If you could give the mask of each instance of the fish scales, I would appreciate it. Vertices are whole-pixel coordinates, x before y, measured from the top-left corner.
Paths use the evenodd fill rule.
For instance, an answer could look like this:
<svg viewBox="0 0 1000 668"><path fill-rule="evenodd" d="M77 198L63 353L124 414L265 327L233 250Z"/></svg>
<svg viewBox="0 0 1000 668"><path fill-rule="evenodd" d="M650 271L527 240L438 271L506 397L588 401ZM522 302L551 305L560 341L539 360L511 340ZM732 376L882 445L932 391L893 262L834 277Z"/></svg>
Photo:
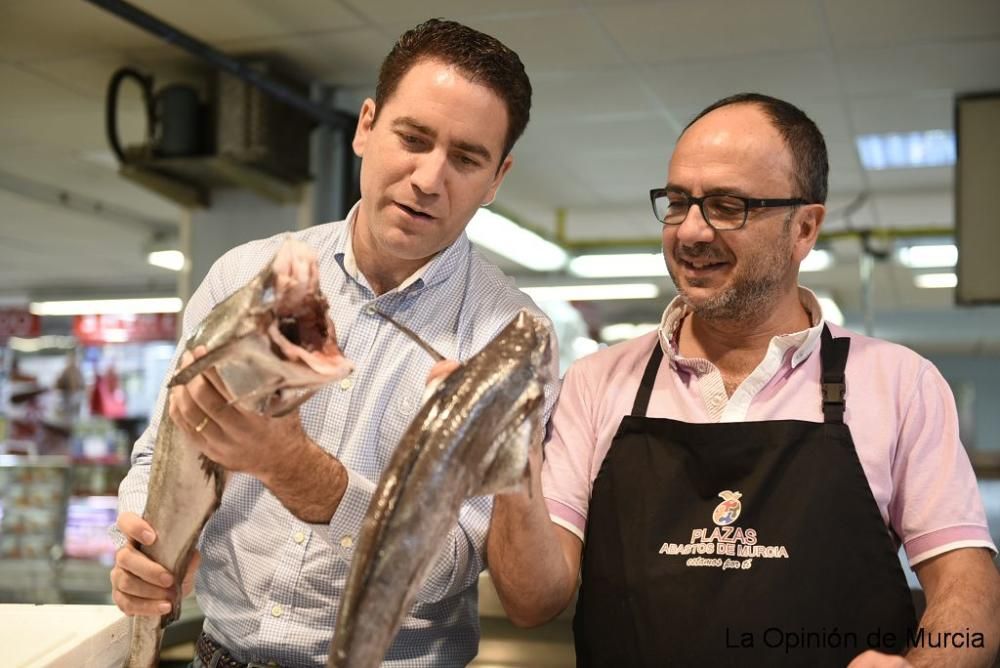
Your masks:
<svg viewBox="0 0 1000 668"><path fill-rule="evenodd" d="M444 539L456 523L462 503L469 497L510 488L526 480L529 447L541 437L542 386L551 357L547 324L523 310L481 351L447 377L426 401L401 440L381 478L366 515L338 615L328 666L339 668L368 668L379 665L434 563Z"/></svg>

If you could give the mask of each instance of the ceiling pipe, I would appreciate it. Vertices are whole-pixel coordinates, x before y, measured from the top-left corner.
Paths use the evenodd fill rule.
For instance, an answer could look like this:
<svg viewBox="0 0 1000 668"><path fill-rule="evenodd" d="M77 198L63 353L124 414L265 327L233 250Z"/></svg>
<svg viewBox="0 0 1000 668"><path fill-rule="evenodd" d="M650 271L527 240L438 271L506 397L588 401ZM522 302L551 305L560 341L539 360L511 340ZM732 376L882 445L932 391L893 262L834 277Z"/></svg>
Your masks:
<svg viewBox="0 0 1000 668"><path fill-rule="evenodd" d="M289 88L267 77L250 67L228 56L123 0L85 0L92 4L180 48L215 67L227 72L286 104L300 110L318 121L335 129L353 132L357 120L349 114L317 103Z"/></svg>

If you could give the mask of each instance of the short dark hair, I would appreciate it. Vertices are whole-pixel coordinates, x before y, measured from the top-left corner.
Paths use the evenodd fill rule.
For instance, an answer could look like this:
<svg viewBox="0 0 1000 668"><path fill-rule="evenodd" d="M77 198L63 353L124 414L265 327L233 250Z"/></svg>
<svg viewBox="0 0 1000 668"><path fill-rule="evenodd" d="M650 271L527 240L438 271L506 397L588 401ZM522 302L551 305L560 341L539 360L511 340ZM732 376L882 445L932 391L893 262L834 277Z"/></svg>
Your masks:
<svg viewBox="0 0 1000 668"><path fill-rule="evenodd" d="M486 86L505 102L508 114L508 125L501 162L523 132L529 120L532 87L519 56L495 38L456 22L440 19L431 19L402 34L382 63L376 88L376 113L395 91L400 81L411 68L422 60L437 60L456 67L472 82Z"/></svg>
<svg viewBox="0 0 1000 668"><path fill-rule="evenodd" d="M796 195L812 203L825 203L828 190L828 173L829 169L826 145L822 134L814 122L799 108L783 100L757 93L740 93L719 100L702 110L684 129L681 134L706 115L719 108L737 104L752 104L761 108L785 141L791 152L795 163L797 187L801 191Z"/></svg>

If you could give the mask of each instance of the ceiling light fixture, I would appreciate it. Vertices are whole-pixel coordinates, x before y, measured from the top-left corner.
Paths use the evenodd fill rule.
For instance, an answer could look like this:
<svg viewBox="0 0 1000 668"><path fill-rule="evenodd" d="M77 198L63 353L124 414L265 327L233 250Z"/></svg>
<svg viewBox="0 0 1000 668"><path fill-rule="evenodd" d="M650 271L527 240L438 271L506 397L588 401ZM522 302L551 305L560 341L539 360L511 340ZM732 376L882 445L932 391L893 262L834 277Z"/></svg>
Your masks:
<svg viewBox="0 0 1000 668"><path fill-rule="evenodd" d="M856 137L856 145L863 167L870 171L898 168L913 168L954 165L956 161L956 145L954 132L950 130L937 129L918 132L897 132L881 134L867 134Z"/></svg>
<svg viewBox="0 0 1000 668"><path fill-rule="evenodd" d="M662 276L666 274L666 265L662 253L597 254L577 256L569 261L568 272L578 277L593 278L633 277L648 276Z"/></svg>
<svg viewBox="0 0 1000 668"><path fill-rule="evenodd" d="M473 217L466 229L466 233L472 242L505 257L518 264L537 271L554 271L564 267L568 259L567 253L559 246L524 228L507 218L485 208L480 208Z"/></svg>
<svg viewBox="0 0 1000 668"><path fill-rule="evenodd" d="M653 283L623 283L621 284L594 284L524 287L520 289L537 302L556 301L608 301L630 299L653 299L659 296L661 290Z"/></svg>
<svg viewBox="0 0 1000 668"><path fill-rule="evenodd" d="M628 340L636 338L654 330L659 327L659 323L617 323L602 327L600 331L600 338L604 341L608 342Z"/></svg>
<svg viewBox="0 0 1000 668"><path fill-rule="evenodd" d="M180 271L184 268L186 259L184 253L178 250L162 250L149 252L147 256L147 260L149 264L174 271Z"/></svg>
<svg viewBox="0 0 1000 668"><path fill-rule="evenodd" d="M162 298L112 299L34 302L29 305L29 310L32 314L40 316L65 316L80 315L113 314L175 313L181 311L183 304L179 297Z"/></svg>
<svg viewBox="0 0 1000 668"><path fill-rule="evenodd" d="M899 248L896 253L898 261L903 265L910 268L944 268L953 267L957 264L958 254L957 246L953 244L940 244L938 245L918 245Z"/></svg>
<svg viewBox="0 0 1000 668"><path fill-rule="evenodd" d="M831 266L833 262L833 257L829 250L817 249L812 249L804 260L800 264L799 270L802 272L813 272L825 270Z"/></svg>
<svg viewBox="0 0 1000 668"><path fill-rule="evenodd" d="M925 274L918 274L914 276L914 284L919 288L929 289L942 288L953 288L957 286L957 275L954 273L927 273Z"/></svg>

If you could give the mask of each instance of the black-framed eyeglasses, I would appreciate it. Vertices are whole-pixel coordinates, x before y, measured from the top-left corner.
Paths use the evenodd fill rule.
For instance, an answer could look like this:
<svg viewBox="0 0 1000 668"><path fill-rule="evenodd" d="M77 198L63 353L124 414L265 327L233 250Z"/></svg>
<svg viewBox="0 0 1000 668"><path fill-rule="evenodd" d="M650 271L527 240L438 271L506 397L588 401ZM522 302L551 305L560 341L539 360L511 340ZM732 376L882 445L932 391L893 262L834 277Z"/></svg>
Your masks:
<svg viewBox="0 0 1000 668"><path fill-rule="evenodd" d="M666 225L680 225L686 218L692 204L698 205L704 220L716 230L734 230L743 227L747 221L749 210L757 208L769 208L795 206L807 204L806 200L800 198L784 199L770 199L750 198L729 194L713 194L700 197L696 197L662 188L650 189L650 199L656 219Z"/></svg>

